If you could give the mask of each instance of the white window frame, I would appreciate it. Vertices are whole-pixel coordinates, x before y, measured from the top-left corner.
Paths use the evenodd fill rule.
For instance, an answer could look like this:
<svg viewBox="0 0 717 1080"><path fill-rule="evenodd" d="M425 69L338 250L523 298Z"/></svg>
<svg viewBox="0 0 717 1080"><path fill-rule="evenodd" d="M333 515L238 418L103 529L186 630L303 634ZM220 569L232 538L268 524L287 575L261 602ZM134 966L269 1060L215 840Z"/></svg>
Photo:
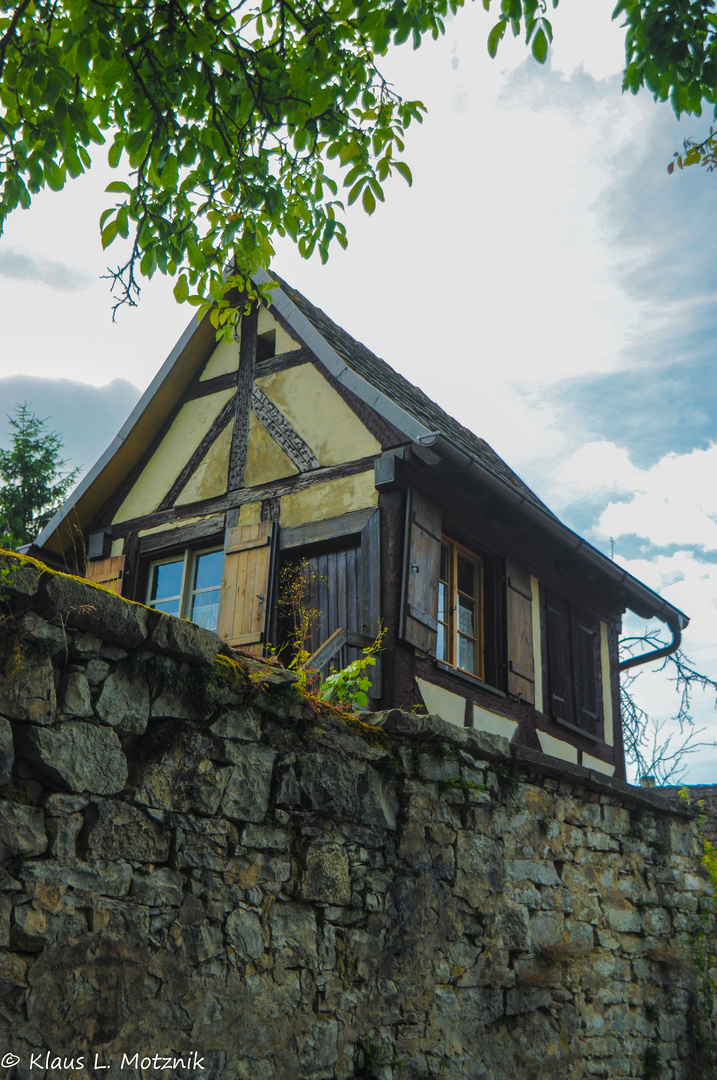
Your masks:
<svg viewBox="0 0 717 1080"><path fill-rule="evenodd" d="M207 548L197 549L187 548L183 551L152 560L149 565L145 605L156 610L156 603L165 603L175 599L179 599L179 612L177 617L190 622L189 614L194 597L213 591L219 592L221 577L216 586L197 590L193 590L190 585L193 579L197 560L203 555L219 553L223 551L223 547L215 545ZM181 562L183 563L180 590L178 596L151 599L153 572L156 567Z"/></svg>

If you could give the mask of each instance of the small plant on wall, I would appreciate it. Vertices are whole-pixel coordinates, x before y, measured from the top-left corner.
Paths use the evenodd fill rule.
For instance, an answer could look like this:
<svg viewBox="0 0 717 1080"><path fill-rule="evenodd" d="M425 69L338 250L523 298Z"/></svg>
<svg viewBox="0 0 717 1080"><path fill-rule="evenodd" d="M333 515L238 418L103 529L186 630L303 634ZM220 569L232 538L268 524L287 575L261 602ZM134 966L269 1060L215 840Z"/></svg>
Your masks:
<svg viewBox="0 0 717 1080"><path fill-rule="evenodd" d="M361 709L367 707L369 692L373 684L367 670L376 664L376 653L381 650L386 628L381 625L377 636L373 643L362 650L363 656L340 670L333 672L321 685L319 692L320 699L342 708L356 707Z"/></svg>

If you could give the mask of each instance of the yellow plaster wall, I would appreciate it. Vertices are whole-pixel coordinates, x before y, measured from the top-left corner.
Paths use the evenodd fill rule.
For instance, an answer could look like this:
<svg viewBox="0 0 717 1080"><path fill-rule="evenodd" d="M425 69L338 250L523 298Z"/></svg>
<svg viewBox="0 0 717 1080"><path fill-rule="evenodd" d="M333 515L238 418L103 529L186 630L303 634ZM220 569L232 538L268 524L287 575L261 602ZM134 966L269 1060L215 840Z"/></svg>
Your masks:
<svg viewBox="0 0 717 1080"><path fill-rule="evenodd" d="M448 722L458 727L464 728L466 702L464 697L451 692L444 688L431 683L418 677L416 681L425 705L429 713L436 714Z"/></svg>
<svg viewBox="0 0 717 1080"><path fill-rule="evenodd" d="M322 465L333 465L380 453L380 445L338 394L312 364L304 364L259 378L257 384L271 401L279 408L292 426L312 450Z"/></svg>
<svg viewBox="0 0 717 1080"><path fill-rule="evenodd" d="M311 521L316 521L335 516L351 511L378 506L378 494L376 490L373 470L330 481L319 482L308 488L282 496L280 502L280 522L282 527L289 527Z"/></svg>
<svg viewBox="0 0 717 1080"><path fill-rule="evenodd" d="M605 761L583 752L582 757L582 765L585 767L606 775L613 775L615 771L615 766Z"/></svg>
<svg viewBox="0 0 717 1080"><path fill-rule="evenodd" d="M176 505L182 505L223 494L227 490L229 458L233 428L232 420L215 440L176 500Z"/></svg>
<svg viewBox="0 0 717 1080"><path fill-rule="evenodd" d="M600 647L602 691L604 726L604 741L609 745L614 745L614 723L610 673L610 662L607 624L600 620Z"/></svg>
<svg viewBox="0 0 717 1080"><path fill-rule="evenodd" d="M578 760L578 751L573 745L558 739L538 729L537 733L541 748L544 754L577 764Z"/></svg>
<svg viewBox="0 0 717 1080"><path fill-rule="evenodd" d="M262 334L274 330L276 334L276 355L293 351L301 347L300 343L296 342L280 324L276 321L267 308L262 306L259 310L257 324L257 333Z"/></svg>
<svg viewBox="0 0 717 1080"><path fill-rule="evenodd" d="M511 740L519 725L516 721L492 712L474 704L473 709L473 727Z"/></svg>
<svg viewBox="0 0 717 1080"><path fill-rule="evenodd" d="M252 411L250 415L245 484L247 488L297 474L299 470L257 419Z"/></svg>
<svg viewBox="0 0 717 1080"><path fill-rule="evenodd" d="M239 512L238 525L258 524L261 520L261 502L245 503L240 507Z"/></svg>
<svg viewBox="0 0 717 1080"><path fill-rule="evenodd" d="M221 409L235 391L230 389L187 402L182 408L165 436L115 515L113 522L118 523L153 512L167 493L172 484L203 438Z"/></svg>
<svg viewBox="0 0 717 1080"><path fill-rule="evenodd" d="M240 332L237 330L237 340L219 342L210 357L200 377L200 381L204 381L232 371L238 371L239 364Z"/></svg>
<svg viewBox="0 0 717 1080"><path fill-rule="evenodd" d="M112 541L111 548L111 557L117 557L122 555L124 550L124 538L120 538Z"/></svg>

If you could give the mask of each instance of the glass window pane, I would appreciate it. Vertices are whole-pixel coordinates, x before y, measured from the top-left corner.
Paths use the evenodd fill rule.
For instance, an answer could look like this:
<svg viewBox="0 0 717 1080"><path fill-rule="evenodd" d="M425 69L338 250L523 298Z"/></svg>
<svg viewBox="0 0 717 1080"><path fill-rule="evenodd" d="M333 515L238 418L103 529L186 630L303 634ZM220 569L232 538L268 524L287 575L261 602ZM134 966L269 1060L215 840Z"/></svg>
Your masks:
<svg viewBox="0 0 717 1080"><path fill-rule="evenodd" d="M173 600L161 601L156 602L151 605L152 607L169 615L179 617L180 611L180 601L178 597Z"/></svg>
<svg viewBox="0 0 717 1080"><path fill-rule="evenodd" d="M459 595L457 599L458 623L458 631L472 636L476 636L475 620L475 602Z"/></svg>
<svg viewBox="0 0 717 1080"><path fill-rule="evenodd" d="M218 612L219 588L194 595L190 617L191 621L202 627L213 631L217 629Z"/></svg>
<svg viewBox="0 0 717 1080"><path fill-rule="evenodd" d="M446 614L446 587L443 583L439 583L438 592L438 619L445 622L447 621Z"/></svg>
<svg viewBox="0 0 717 1080"><path fill-rule="evenodd" d="M436 659L443 660L446 660L445 651L445 629L443 624L439 623L437 629Z"/></svg>
<svg viewBox="0 0 717 1080"><path fill-rule="evenodd" d="M223 561L223 551L218 551L200 554L195 561L195 575L193 587L195 590L220 586L221 581Z"/></svg>
<svg viewBox="0 0 717 1080"><path fill-rule="evenodd" d="M184 559L180 556L176 561L155 565L152 569L151 584L149 602L153 606L159 606L152 601L170 598L179 598L181 588L184 564Z"/></svg>
<svg viewBox="0 0 717 1080"><path fill-rule="evenodd" d="M458 640L458 667L471 673L475 674L477 670L476 661L476 649L475 642L469 638L465 638L459 635Z"/></svg>
<svg viewBox="0 0 717 1080"><path fill-rule="evenodd" d="M473 597L476 597L476 564L459 554L457 555L457 586L458 590Z"/></svg>

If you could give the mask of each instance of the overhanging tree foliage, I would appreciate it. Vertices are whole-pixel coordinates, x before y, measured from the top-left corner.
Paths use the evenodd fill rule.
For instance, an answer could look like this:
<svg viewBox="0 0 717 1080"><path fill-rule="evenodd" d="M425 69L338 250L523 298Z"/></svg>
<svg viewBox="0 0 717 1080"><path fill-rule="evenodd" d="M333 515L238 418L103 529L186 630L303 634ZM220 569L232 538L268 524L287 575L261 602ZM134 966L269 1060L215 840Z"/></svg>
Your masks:
<svg viewBox="0 0 717 1080"><path fill-rule="evenodd" d="M8 416L12 432L10 449L0 449L0 547L12 550L33 540L62 504L78 477L80 469L63 473L64 461L61 456L63 441L59 433L48 431L45 420L40 420L25 403L15 407L15 417Z"/></svg>
<svg viewBox="0 0 717 1080"><path fill-rule="evenodd" d="M14 208L29 206L32 195L44 187L57 190L90 167L92 144L109 143L109 161L125 174L107 189L119 198L101 217L102 244L125 241L121 263L109 272L118 303L136 303L140 277L159 271L177 276L175 294L206 311L214 301L217 325L232 317L224 299L228 285L244 286L243 276L271 260L273 235L292 237L304 257L317 250L324 261L334 240L345 247L344 204L359 200L369 214L384 197L383 184L395 171L411 182L409 167L400 159L407 127L425 111L419 101L404 101L383 78L376 63L392 44L442 34L444 17L460 8L465 0L24 0L11 4L0 2L0 229ZM699 113L703 101L715 103L715 17L712 6L675 0L621 0L615 14L627 23L626 89L646 87L680 111ZM552 35L544 0L493 0L500 18L489 34L488 48L493 56L507 28L525 35L535 57L544 62ZM228 283L223 278L230 258L238 272Z"/></svg>

